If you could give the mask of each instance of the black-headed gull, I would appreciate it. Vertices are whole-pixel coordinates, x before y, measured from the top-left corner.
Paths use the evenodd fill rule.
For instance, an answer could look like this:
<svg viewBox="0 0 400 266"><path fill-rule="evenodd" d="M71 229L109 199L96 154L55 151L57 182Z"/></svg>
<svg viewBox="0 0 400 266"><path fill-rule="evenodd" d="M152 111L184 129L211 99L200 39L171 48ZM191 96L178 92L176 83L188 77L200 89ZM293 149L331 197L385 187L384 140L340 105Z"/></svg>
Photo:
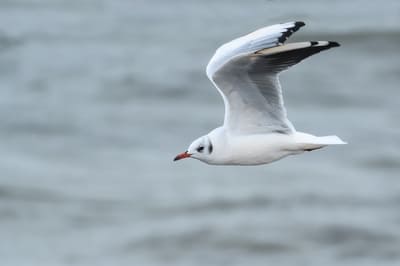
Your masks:
<svg viewBox="0 0 400 266"><path fill-rule="evenodd" d="M291 122L288 120L283 102L281 87L278 79L279 73L298 63L309 56L330 48L339 46L338 42L326 41L313 41L284 44L285 40L305 24L301 22L290 22L265 27L227 43L218 48L208 64L206 72L208 77L221 94L225 105L224 125L195 140L189 147L187 151L176 156L174 161L186 158L194 158L209 164L224 165L256 165L269 163L290 155L297 154L321 148L328 145L345 144L339 137L335 136L318 137L313 135L296 131Z"/></svg>

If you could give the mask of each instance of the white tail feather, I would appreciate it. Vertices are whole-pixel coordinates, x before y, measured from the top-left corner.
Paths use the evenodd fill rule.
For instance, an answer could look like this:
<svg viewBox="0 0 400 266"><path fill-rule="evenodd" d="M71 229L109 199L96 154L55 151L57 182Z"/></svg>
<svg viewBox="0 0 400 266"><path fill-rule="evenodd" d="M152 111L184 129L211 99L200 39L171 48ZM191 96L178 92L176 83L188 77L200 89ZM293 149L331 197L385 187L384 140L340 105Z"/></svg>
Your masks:
<svg viewBox="0 0 400 266"><path fill-rule="evenodd" d="M343 144L348 144L342 140L337 136L336 135L332 135L330 136L316 137L315 141L312 142L316 144L330 145Z"/></svg>
<svg viewBox="0 0 400 266"><path fill-rule="evenodd" d="M300 132L296 132L295 135L296 141L299 145L298 150L309 151L321 148L330 145L334 145L347 144L346 142L342 141L339 137L334 135L328 136L317 137L309 134Z"/></svg>

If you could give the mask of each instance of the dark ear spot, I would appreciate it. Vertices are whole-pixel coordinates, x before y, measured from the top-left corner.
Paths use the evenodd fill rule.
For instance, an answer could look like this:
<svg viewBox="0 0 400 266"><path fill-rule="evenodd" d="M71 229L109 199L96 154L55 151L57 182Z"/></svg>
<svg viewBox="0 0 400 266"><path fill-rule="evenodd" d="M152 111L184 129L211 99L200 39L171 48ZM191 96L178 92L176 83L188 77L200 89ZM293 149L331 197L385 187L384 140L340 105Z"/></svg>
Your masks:
<svg viewBox="0 0 400 266"><path fill-rule="evenodd" d="M213 150L213 146L211 142L209 142L208 150L209 154L211 154Z"/></svg>

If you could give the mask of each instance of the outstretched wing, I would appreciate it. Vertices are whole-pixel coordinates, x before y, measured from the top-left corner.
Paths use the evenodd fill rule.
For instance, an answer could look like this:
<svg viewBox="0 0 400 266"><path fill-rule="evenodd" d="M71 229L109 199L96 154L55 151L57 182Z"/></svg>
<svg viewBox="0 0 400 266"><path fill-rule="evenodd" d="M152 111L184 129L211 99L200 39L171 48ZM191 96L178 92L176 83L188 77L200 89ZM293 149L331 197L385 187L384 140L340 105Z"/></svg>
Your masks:
<svg viewBox="0 0 400 266"><path fill-rule="evenodd" d="M282 43L294 32L305 24L301 22L288 22L290 23L279 24L264 28L234 40L220 47L217 51L207 67L207 75L217 88L223 97L225 105L225 111L224 126L234 133L248 133L269 132L290 133L295 130L287 117L283 102L282 93L278 77L280 72L308 57L323 50L339 45L335 42L305 42L283 45Z"/></svg>

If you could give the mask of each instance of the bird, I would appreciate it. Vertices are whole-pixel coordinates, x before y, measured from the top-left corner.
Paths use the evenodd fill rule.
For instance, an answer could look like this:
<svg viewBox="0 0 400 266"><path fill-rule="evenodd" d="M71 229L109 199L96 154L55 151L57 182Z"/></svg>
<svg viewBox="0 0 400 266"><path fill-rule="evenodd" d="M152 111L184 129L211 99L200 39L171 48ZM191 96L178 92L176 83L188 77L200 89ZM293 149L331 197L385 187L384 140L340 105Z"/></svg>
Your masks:
<svg viewBox="0 0 400 266"><path fill-rule="evenodd" d="M293 21L264 27L220 46L210 60L206 69L207 76L222 96L225 108L225 112L223 125L213 130L207 134L193 141L185 152L178 154L173 161L177 161L186 158L193 158L211 165L258 165L271 163L290 155L294 155L322 148L331 145L348 144L335 135L318 137L314 135L297 131L287 117L287 113L284 105L281 86L279 80L279 74L308 57L320 52L341 45L334 41L313 41L284 43L290 36L306 24L301 21Z"/></svg>

